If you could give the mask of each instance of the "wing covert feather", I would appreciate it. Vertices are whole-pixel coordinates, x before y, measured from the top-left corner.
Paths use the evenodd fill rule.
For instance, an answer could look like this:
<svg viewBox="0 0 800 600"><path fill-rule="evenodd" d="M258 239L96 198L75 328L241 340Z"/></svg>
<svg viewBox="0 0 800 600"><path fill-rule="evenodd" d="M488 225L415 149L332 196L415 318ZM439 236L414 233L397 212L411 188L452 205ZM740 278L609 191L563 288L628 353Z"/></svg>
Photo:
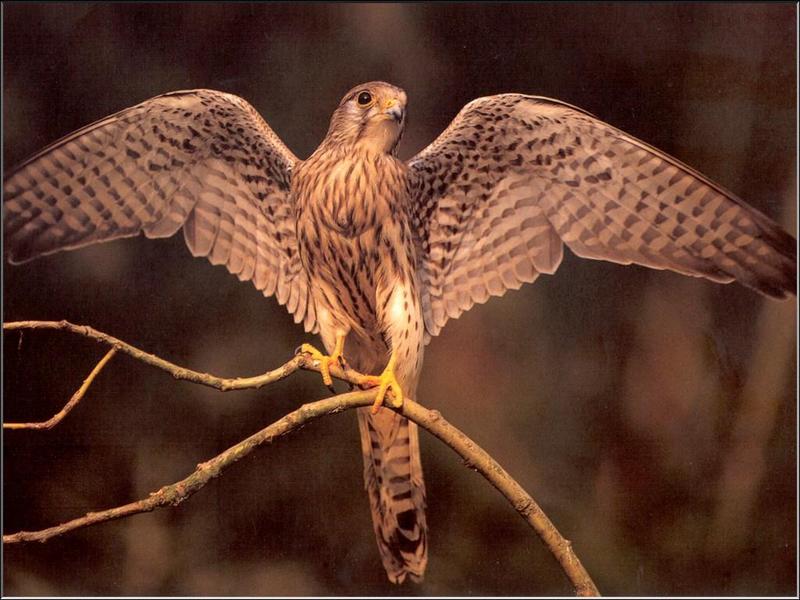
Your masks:
<svg viewBox="0 0 800 600"><path fill-rule="evenodd" d="M413 209L421 256L420 275L424 288L423 306L428 334L436 336L448 319L457 317L471 306L535 280L540 273L552 274L561 263L563 243L581 257L671 270L724 283L735 280L768 296L782 298L796 291L796 241L769 218L683 163L574 107L551 99L513 94L504 94L475 100L464 107L445 131L430 145L409 161L414 188Z"/></svg>
<svg viewBox="0 0 800 600"><path fill-rule="evenodd" d="M11 262L17 263L60 251L144 233L151 238L169 237L181 229L192 256L207 257L212 264L223 265L241 280L249 280L267 296L274 294L283 305L291 299L290 312L310 330L316 329L313 306L297 251L293 214L289 193L292 169L297 160L249 103L234 95L211 90L193 90L163 94L98 121L54 143L13 170L3 181L6 249Z"/></svg>

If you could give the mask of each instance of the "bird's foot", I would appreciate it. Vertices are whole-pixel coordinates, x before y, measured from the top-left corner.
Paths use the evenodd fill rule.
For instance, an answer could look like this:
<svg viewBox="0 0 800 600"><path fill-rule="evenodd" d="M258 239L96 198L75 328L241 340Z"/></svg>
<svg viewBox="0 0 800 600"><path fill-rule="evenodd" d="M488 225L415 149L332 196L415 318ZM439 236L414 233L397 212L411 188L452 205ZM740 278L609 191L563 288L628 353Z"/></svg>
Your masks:
<svg viewBox="0 0 800 600"><path fill-rule="evenodd" d="M327 387L332 388L332 378L330 372L330 365L338 363L343 367L343 359L342 354L344 343L344 336L337 336L335 348L331 355L324 354L317 349L313 345L306 343L302 344L296 353L308 353L313 360L319 361L320 367L320 372L322 376L323 382Z"/></svg>
<svg viewBox="0 0 800 600"><path fill-rule="evenodd" d="M377 393L371 409L371 414L376 414L386 398L387 392L391 390L390 402L393 407L399 408L403 405L404 395L401 387L394 374L395 360L394 353L383 372L380 376L367 376L365 383L367 386L378 387Z"/></svg>

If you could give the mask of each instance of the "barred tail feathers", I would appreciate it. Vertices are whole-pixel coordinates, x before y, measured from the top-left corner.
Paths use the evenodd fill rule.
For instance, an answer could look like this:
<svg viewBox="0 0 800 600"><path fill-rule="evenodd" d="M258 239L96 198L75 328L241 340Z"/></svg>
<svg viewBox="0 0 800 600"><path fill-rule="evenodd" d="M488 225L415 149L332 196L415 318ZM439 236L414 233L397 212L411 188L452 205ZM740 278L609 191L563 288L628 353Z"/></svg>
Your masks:
<svg viewBox="0 0 800 600"><path fill-rule="evenodd" d="M427 562L427 528L425 514L425 491L420 458L418 429L416 425L391 410L383 408L373 416L367 408L357 410L363 452L365 485L369 497L373 523L380 554L389 579L394 583L401 583L408 577L411 581L418 582L422 580Z"/></svg>

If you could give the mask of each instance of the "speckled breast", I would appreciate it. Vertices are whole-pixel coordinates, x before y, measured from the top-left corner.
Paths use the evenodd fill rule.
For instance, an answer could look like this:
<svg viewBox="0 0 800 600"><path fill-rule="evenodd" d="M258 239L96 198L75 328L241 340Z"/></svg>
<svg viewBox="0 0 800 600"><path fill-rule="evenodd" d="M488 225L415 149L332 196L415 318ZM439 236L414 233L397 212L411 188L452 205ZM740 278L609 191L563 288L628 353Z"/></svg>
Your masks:
<svg viewBox="0 0 800 600"><path fill-rule="evenodd" d="M299 167L293 179L300 254L310 278L312 289L318 308L329 311L334 320L346 327L369 337L379 330L377 298L379 288L401 275L413 276L414 249L408 224L408 193L404 165L389 155L343 155L331 153L313 156Z"/></svg>

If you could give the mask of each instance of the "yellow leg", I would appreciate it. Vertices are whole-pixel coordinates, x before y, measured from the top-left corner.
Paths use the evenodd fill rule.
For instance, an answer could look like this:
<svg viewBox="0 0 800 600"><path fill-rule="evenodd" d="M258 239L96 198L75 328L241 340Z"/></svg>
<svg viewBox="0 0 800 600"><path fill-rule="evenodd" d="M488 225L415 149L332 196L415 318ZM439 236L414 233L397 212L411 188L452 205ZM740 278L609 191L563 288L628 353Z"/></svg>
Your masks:
<svg viewBox="0 0 800 600"><path fill-rule="evenodd" d="M368 385L378 386L378 391L375 400L371 409L372 414L376 414L383 403L387 392L391 388L393 396L391 403L395 408L401 407L404 399L403 392L395 376L394 372L396 361L395 353L393 352L387 365L383 372L380 376L370 376L367 381Z"/></svg>
<svg viewBox="0 0 800 600"><path fill-rule="evenodd" d="M302 344L299 350L310 354L314 360L319 360L321 373L324 384L329 387L332 386L332 379L330 373L330 364L340 361L343 351L345 338L345 334L337 334L335 346L333 353L329 356L322 353L310 344Z"/></svg>

